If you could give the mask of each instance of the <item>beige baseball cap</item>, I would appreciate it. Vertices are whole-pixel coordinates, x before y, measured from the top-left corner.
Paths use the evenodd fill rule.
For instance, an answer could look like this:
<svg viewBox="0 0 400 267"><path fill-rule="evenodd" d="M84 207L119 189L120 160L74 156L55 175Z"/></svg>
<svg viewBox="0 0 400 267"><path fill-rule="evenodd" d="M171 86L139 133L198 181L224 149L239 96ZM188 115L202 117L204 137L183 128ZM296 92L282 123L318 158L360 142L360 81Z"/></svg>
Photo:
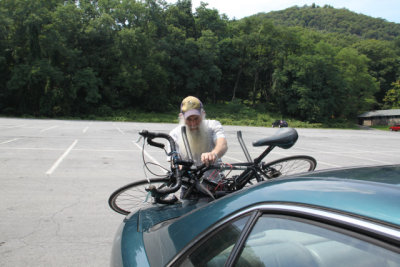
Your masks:
<svg viewBox="0 0 400 267"><path fill-rule="evenodd" d="M202 102L197 98L193 96L189 96L184 99L183 100L181 104L181 112L184 116L185 119L193 115L201 115L201 111L203 108Z"/></svg>

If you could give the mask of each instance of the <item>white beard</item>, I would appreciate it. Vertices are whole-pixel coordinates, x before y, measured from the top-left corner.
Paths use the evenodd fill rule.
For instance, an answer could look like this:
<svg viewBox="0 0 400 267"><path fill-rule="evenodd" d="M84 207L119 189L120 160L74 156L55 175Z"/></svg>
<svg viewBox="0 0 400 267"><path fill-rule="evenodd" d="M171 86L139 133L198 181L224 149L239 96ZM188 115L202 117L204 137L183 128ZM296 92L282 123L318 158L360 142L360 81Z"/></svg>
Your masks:
<svg viewBox="0 0 400 267"><path fill-rule="evenodd" d="M196 165L201 165L201 154L207 152L211 151L210 144L210 138L208 134L207 128L205 126L204 119L200 124L197 130L190 130L186 125L186 130L188 142L193 156L193 159ZM183 159L190 159L186 152L186 150L182 136L181 135L178 141L179 151ZM184 125L182 122L179 124Z"/></svg>

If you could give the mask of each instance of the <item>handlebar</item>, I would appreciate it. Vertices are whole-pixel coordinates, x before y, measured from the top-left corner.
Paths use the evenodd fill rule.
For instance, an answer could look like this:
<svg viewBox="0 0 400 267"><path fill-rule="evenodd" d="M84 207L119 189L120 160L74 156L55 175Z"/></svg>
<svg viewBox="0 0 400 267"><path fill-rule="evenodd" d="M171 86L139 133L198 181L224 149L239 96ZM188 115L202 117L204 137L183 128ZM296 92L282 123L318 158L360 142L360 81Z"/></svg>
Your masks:
<svg viewBox="0 0 400 267"><path fill-rule="evenodd" d="M165 146L163 146L165 145L157 142L155 142L151 139L147 139L148 144L153 146L158 147L162 149L164 149Z"/></svg>
<svg viewBox="0 0 400 267"><path fill-rule="evenodd" d="M171 156L173 165L174 175L176 179L176 183L171 187L161 188L150 187L146 190L150 191L155 198L158 203L173 203L177 199L165 200L163 196L173 193L179 190L182 184L182 174L189 168L193 166L194 162L192 159L188 160L183 160L177 152L176 149L176 144L173 138L168 134L164 133L160 133L150 132L146 130L142 130L139 134L147 139L147 143L152 146L158 147L164 149L165 145L152 140L156 138L161 138L165 139L169 142L171 150L169 154ZM200 166L196 167L196 169L192 171L200 176L211 167L204 164ZM184 168L180 168L181 165Z"/></svg>
<svg viewBox="0 0 400 267"><path fill-rule="evenodd" d="M158 147L163 149L164 148L164 144L163 144L156 142L153 141L154 138L163 138L168 140L171 146L171 150L174 145L174 151L175 149L175 143L173 139L167 134L162 133L158 133L150 132L146 130L142 130L139 134L140 135L147 139L148 144L154 146Z"/></svg>
<svg viewBox="0 0 400 267"><path fill-rule="evenodd" d="M170 154L172 159L173 167L175 173L176 181L175 185L171 187L167 187L163 189L152 188L148 189L157 197L173 193L179 190L182 184L182 176L179 169L179 165L190 166L194 163L192 162L187 162L182 160L176 150L176 145L174 140L169 134L161 133L150 132L146 130L142 130L139 134L145 138L147 138L147 144L164 149L164 144L153 141L154 138L161 138L165 139L169 142L171 150Z"/></svg>

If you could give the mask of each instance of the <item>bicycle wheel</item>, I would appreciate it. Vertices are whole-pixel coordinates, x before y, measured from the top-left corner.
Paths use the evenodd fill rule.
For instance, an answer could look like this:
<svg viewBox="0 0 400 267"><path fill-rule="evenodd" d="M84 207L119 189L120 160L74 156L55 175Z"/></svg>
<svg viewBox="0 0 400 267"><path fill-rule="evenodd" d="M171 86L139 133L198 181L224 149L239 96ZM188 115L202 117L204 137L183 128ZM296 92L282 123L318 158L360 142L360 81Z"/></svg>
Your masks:
<svg viewBox="0 0 400 267"><path fill-rule="evenodd" d="M150 178L150 182L146 179L131 183L124 186L118 189L111 194L109 198L108 203L111 209L121 214L126 215L130 213L134 209L138 209L149 205L154 204L154 200L151 196L150 193L145 190L150 184L156 186L156 188L162 188L169 185L169 180L164 178Z"/></svg>
<svg viewBox="0 0 400 267"><path fill-rule="evenodd" d="M285 175L291 175L300 173L304 172L313 171L316 167L317 163L315 159L309 156L300 155L298 156L293 156L284 158L267 163L262 166L262 168L268 176L270 178L274 178Z"/></svg>

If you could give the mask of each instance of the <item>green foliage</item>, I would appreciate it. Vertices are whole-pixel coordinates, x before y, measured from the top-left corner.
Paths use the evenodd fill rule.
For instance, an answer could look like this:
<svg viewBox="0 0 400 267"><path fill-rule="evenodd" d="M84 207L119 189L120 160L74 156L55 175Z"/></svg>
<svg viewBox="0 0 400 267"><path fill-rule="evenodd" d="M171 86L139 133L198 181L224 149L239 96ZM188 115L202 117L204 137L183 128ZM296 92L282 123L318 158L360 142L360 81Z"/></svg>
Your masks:
<svg viewBox="0 0 400 267"><path fill-rule="evenodd" d="M377 130L389 131L390 131L390 130L389 126L375 125L370 127Z"/></svg>
<svg viewBox="0 0 400 267"><path fill-rule="evenodd" d="M203 3L192 13L192 0L180 0L173 4L155 0L96 0L67 1L59 0L0 0L0 114L60 117L97 117L124 120L140 120L165 121L176 120L175 108L186 95L197 95L209 107L208 115L229 124L268 126L277 118L291 118L290 123L301 125L300 121L305 121L307 126L341 124L353 121L356 115L371 108L398 106L396 81L400 78L400 35L399 25L353 13L344 9L338 10L328 6L321 8L316 5L290 8L284 11L248 17L240 20L231 20Z"/></svg>
<svg viewBox="0 0 400 267"><path fill-rule="evenodd" d="M310 6L305 5L302 7L295 6L284 10L271 12L267 14L263 13L259 13L257 16L264 18L273 20L275 24L287 26L299 26L313 29L321 31L341 33L354 35L369 39L393 40L400 35L400 25L395 23L389 22L380 18L372 18L365 15L355 13L344 8L340 9L336 9L326 4L323 8L314 4Z"/></svg>
<svg viewBox="0 0 400 267"><path fill-rule="evenodd" d="M355 117L360 110L368 110L374 107L375 101L374 95L378 90L378 85L375 78L368 74L368 63L369 61L367 57L363 55L359 55L356 50L349 48L343 48L336 57L338 61L343 79L345 91L342 96L346 99L346 104L340 108L342 108L344 117Z"/></svg>
<svg viewBox="0 0 400 267"><path fill-rule="evenodd" d="M383 98L388 90L391 88L391 84L398 78L400 74L399 63L399 49L396 50L395 43L391 42L375 40L363 40L352 45L360 52L358 53L365 55L369 59L368 64L368 70L369 74L373 77L379 82L380 88L375 95L378 101L382 103Z"/></svg>
<svg viewBox="0 0 400 267"><path fill-rule="evenodd" d="M271 127L273 122L278 119L284 119L288 122L290 127L303 128L318 128L322 127L339 128L354 128L353 124L342 121L335 124L308 123L276 114L271 114L244 104L237 100L235 103L229 102L214 104L209 104L205 105L207 119L217 119L224 125L241 125L248 126ZM178 111L175 110L161 113L151 112L152 113L131 109L121 110L115 111L106 106L102 106L98 111L95 116L90 116L91 119L118 121L156 122L169 123L178 123ZM236 110L236 112L231 112L232 110Z"/></svg>
<svg viewBox="0 0 400 267"><path fill-rule="evenodd" d="M383 100L385 103L386 108L394 109L399 108L400 108L400 80L399 80L391 84L393 87L389 90L388 91Z"/></svg>

